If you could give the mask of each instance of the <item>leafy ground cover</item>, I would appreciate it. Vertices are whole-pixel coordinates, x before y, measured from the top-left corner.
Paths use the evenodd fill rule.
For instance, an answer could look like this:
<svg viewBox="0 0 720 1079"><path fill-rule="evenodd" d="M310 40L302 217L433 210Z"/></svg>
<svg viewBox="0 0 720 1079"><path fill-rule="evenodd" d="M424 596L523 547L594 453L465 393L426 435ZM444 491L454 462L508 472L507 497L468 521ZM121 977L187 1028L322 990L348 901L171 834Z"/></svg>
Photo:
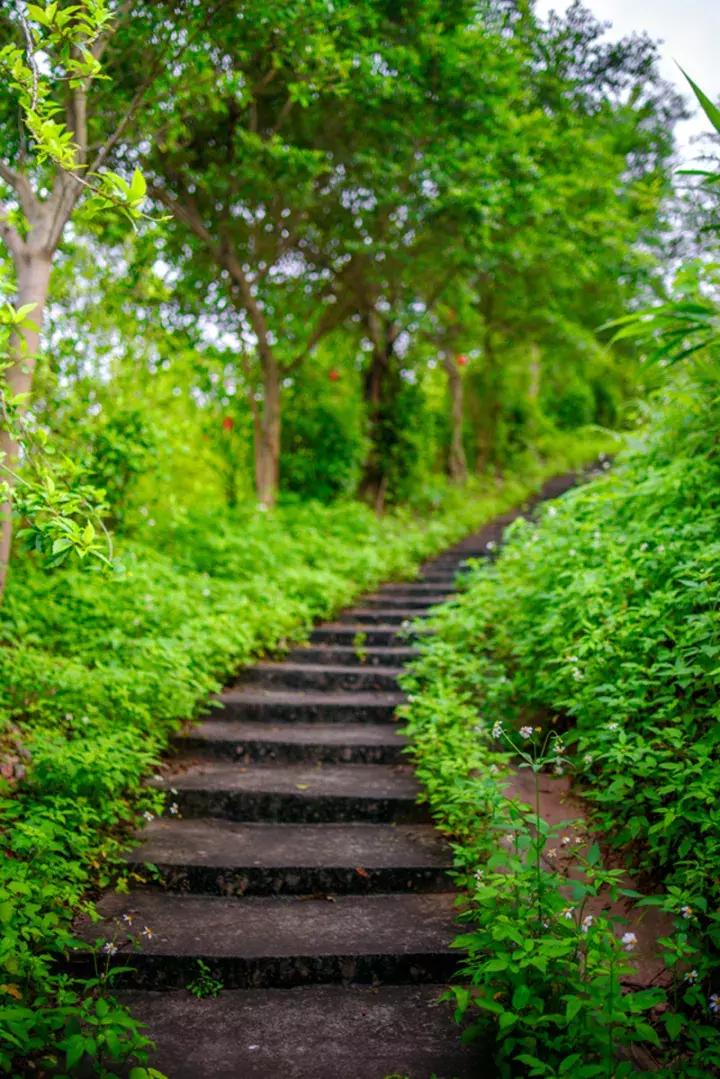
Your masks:
<svg viewBox="0 0 720 1079"><path fill-rule="evenodd" d="M268 514L246 508L205 517L187 514L165 522L147 523L141 537L120 542L113 571L67 569L48 574L29 560L16 560L0 623L0 719L2 723L2 837L4 857L0 870L1 969L0 1068L13 1074L19 1060L36 1062L36 1074L69 1074L88 1055L95 1059L96 1074L112 1074L115 1063L133 1054L143 1076L143 1037L127 1014L109 999L103 969L92 983L71 982L56 964L72 945L71 916L117 875L117 855L142 814L162 811L156 794L142 787L169 738L240 665L302 637L313 622L326 617L384 579L411 576L423 559L518 501L547 476L584 462L609 445L607 435L589 432L584 437L559 439L543 459L526 459L519 475L500 484L492 480L449 495L435 513L421 519L403 511L380 519L360 503L291 506Z"/></svg>
<svg viewBox="0 0 720 1079"><path fill-rule="evenodd" d="M445 609L406 683L408 727L428 799L440 824L454 837L457 865L469 899L466 932L457 943L466 953L463 984L457 987L458 1011L494 1040L500 1075L622 1076L656 1072L697 1078L719 1073L720 1057L717 1017L720 1010L720 849L718 843L720 625L718 621L720 544L720 372L716 364L704 360L677 379L670 398L656 402L648 431L621 454L613 471L545 508L538 521L513 524L500 557L475 569L465 594ZM597 894L622 891L620 874L603 868L600 848L589 840L579 845L573 881L546 857L558 840L532 809L504 796L502 779L513 761L535 772L570 772L576 789L592 808L592 828L637 875L650 898L637 902L660 905L673 928L659 941L667 974L661 987L622 993L622 983L632 976L635 935L603 914L587 915Z"/></svg>

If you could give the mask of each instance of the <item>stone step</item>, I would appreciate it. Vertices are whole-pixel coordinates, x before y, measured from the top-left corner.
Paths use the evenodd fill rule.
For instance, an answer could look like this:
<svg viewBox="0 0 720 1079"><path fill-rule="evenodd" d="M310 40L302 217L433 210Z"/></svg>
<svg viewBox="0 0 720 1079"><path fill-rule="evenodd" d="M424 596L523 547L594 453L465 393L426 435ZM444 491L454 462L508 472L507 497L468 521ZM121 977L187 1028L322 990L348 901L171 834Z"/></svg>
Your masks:
<svg viewBox="0 0 720 1079"><path fill-rule="evenodd" d="M423 574L423 582L432 587L441 589L445 588L450 591L454 591L458 581L463 579L464 572L460 568L443 570L442 568L436 568Z"/></svg>
<svg viewBox="0 0 720 1079"><path fill-rule="evenodd" d="M402 672L402 668L378 667L364 667L360 665L306 665L286 661L278 663L259 663L241 673L243 685L324 691L350 690L391 692L398 691L397 679Z"/></svg>
<svg viewBox="0 0 720 1079"><path fill-rule="evenodd" d="M288 662L310 665L338 665L345 666L356 664L366 667L399 667L411 662L418 656L417 650L410 647L392 646L353 647L352 645L311 645L300 648L293 649L285 656Z"/></svg>
<svg viewBox="0 0 720 1079"><path fill-rule="evenodd" d="M173 790L170 801L176 803L181 815L192 817L218 817L238 821L334 822L361 821L411 823L429 821L428 807L416 803L420 789L409 766L370 764L309 765L305 764L273 765L257 765L247 768L214 760L179 760L180 771L152 784Z"/></svg>
<svg viewBox="0 0 720 1079"><path fill-rule="evenodd" d="M303 824L241 823L215 819L155 819L139 836L140 845L128 855L128 861L138 873L147 862L154 866L164 887L174 891L222 895L355 894L390 892L448 891L447 871L452 863L450 849L431 825L405 825L350 823Z"/></svg>
<svg viewBox="0 0 720 1079"><path fill-rule="evenodd" d="M348 646L355 646L359 638L362 638L362 646L368 648L382 646L408 647L408 642L405 633L400 633L400 627L396 624L356 624L351 626L341 622L330 622L317 627L312 631L310 638L311 642L317 644L336 644Z"/></svg>
<svg viewBox="0 0 720 1079"><path fill-rule="evenodd" d="M226 720L213 718L200 724L176 739L176 746L182 751L201 754L205 757L229 758L241 765L256 762L315 762L396 764L403 760L402 752L407 740L398 733L397 725L389 723L314 723L284 722L268 723L258 720Z"/></svg>
<svg viewBox="0 0 720 1079"><path fill-rule="evenodd" d="M416 619L426 616L430 611L430 607L424 606L420 608L366 608L352 608L340 613L337 620L344 624L349 623L359 625L375 624L380 625L393 625L397 627L405 623L410 623Z"/></svg>
<svg viewBox="0 0 720 1079"><path fill-rule="evenodd" d="M324 897L260 897L230 898L138 891L128 894L106 894L97 905L101 920L96 924L82 918L77 926L78 938L89 943L97 940L110 941L117 950L110 963L131 968L132 974L122 976L125 981L143 988L184 988L198 974L198 959L206 963L225 988L292 987L302 985L351 982L360 983L410 984L444 982L455 973L459 956L450 946L456 930L453 893L402 894ZM82 952L78 955L79 965L91 957ZM130 928L122 915L133 918ZM152 936L141 933L146 926Z"/></svg>
<svg viewBox="0 0 720 1079"><path fill-rule="evenodd" d="M377 692L333 692L269 689L258 687L242 687L225 691L218 698L223 706L223 718L260 719L270 722L279 720L305 722L388 722L392 720L395 710L403 699L401 693Z"/></svg>
<svg viewBox="0 0 720 1079"><path fill-rule="evenodd" d="M361 601L363 609L374 609L378 608L387 610L398 609L412 610L419 609L424 610L428 607L446 602L448 598L448 594L427 593L420 596L415 595L375 593L364 597Z"/></svg>
<svg viewBox="0 0 720 1079"><path fill-rule="evenodd" d="M435 582L419 581L408 583L392 583L384 585L377 590L377 594L385 596L414 596L421 597L429 595L434 596L442 596L443 600L454 592L451 579L447 578L447 586L443 587Z"/></svg>
<svg viewBox="0 0 720 1079"><path fill-rule="evenodd" d="M490 1049L475 1041L471 1047L460 1043L460 1029L453 1021L451 1004L438 1002L444 988L441 984L413 986L313 986L290 989L227 990L215 998L197 999L187 992L124 991L119 998L148 1027L147 1034L158 1046L151 1054L149 1065L174 1079L385 1079L389 1076L423 1079L478 1079L495 1075Z"/></svg>

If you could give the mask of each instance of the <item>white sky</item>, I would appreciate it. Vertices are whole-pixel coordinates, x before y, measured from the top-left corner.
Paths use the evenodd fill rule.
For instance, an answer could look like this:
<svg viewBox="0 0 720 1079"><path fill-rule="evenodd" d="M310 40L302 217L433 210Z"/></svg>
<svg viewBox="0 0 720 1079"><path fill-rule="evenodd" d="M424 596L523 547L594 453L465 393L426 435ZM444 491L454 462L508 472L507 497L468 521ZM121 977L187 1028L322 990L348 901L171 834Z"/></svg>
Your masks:
<svg viewBox="0 0 720 1079"><path fill-rule="evenodd" d="M583 0L600 20L612 23L611 37L620 37L635 31L647 31L653 39L661 39L662 76L676 84L689 100L689 88L675 64L681 65L712 100L720 101L720 0ZM710 130L709 123L697 108L693 119L677 127L678 148L685 159L692 158L697 152L690 144L693 136ZM537 0L537 10L542 16L552 9L563 12L569 6L567 0Z"/></svg>

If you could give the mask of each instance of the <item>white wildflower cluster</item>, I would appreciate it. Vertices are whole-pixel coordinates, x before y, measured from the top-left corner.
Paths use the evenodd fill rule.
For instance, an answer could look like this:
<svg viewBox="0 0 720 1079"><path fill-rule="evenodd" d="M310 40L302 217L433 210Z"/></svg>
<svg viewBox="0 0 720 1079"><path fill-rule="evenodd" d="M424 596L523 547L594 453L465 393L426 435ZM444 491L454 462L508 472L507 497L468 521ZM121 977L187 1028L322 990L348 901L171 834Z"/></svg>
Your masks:
<svg viewBox="0 0 720 1079"><path fill-rule="evenodd" d="M637 937L635 933L628 931L621 936L621 943L625 951L629 953L633 951L637 945Z"/></svg>
<svg viewBox="0 0 720 1079"><path fill-rule="evenodd" d="M521 737L525 740L529 740L533 734L533 730L532 726L525 725L520 728L519 733Z"/></svg>
<svg viewBox="0 0 720 1079"><path fill-rule="evenodd" d="M709 1007L712 1013L716 1015L720 1013L720 994L715 993L710 996L709 1001Z"/></svg>
<svg viewBox="0 0 720 1079"><path fill-rule="evenodd" d="M500 739L503 733L503 729L502 724L498 721L493 725L491 733L493 738L496 739Z"/></svg>
<svg viewBox="0 0 720 1079"><path fill-rule="evenodd" d="M114 956L118 950L117 946L112 942L109 941L104 944L102 948L102 952L110 957Z"/></svg>
<svg viewBox="0 0 720 1079"><path fill-rule="evenodd" d="M691 907L687 905L683 905L680 910L680 913L684 919L690 919L693 915L693 911Z"/></svg>
<svg viewBox="0 0 720 1079"><path fill-rule="evenodd" d="M593 923L594 919L592 915L586 915L582 921L581 927L583 933L587 933L591 927Z"/></svg>

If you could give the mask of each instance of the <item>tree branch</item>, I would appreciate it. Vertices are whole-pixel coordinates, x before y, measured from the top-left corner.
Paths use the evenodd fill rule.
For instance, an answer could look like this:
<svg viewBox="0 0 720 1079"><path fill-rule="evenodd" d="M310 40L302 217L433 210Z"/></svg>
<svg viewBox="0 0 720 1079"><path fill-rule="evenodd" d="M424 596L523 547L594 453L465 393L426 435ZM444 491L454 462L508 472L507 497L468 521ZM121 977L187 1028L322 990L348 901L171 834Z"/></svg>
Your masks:
<svg viewBox="0 0 720 1079"><path fill-rule="evenodd" d="M15 170L0 160L0 176L16 194L22 210L28 220L32 217L38 206L38 201L26 176L22 173Z"/></svg>
<svg viewBox="0 0 720 1079"><path fill-rule="evenodd" d="M24 240L15 228L8 222L8 210L0 204L0 236L5 243L14 259L22 258L26 251L26 245Z"/></svg>

